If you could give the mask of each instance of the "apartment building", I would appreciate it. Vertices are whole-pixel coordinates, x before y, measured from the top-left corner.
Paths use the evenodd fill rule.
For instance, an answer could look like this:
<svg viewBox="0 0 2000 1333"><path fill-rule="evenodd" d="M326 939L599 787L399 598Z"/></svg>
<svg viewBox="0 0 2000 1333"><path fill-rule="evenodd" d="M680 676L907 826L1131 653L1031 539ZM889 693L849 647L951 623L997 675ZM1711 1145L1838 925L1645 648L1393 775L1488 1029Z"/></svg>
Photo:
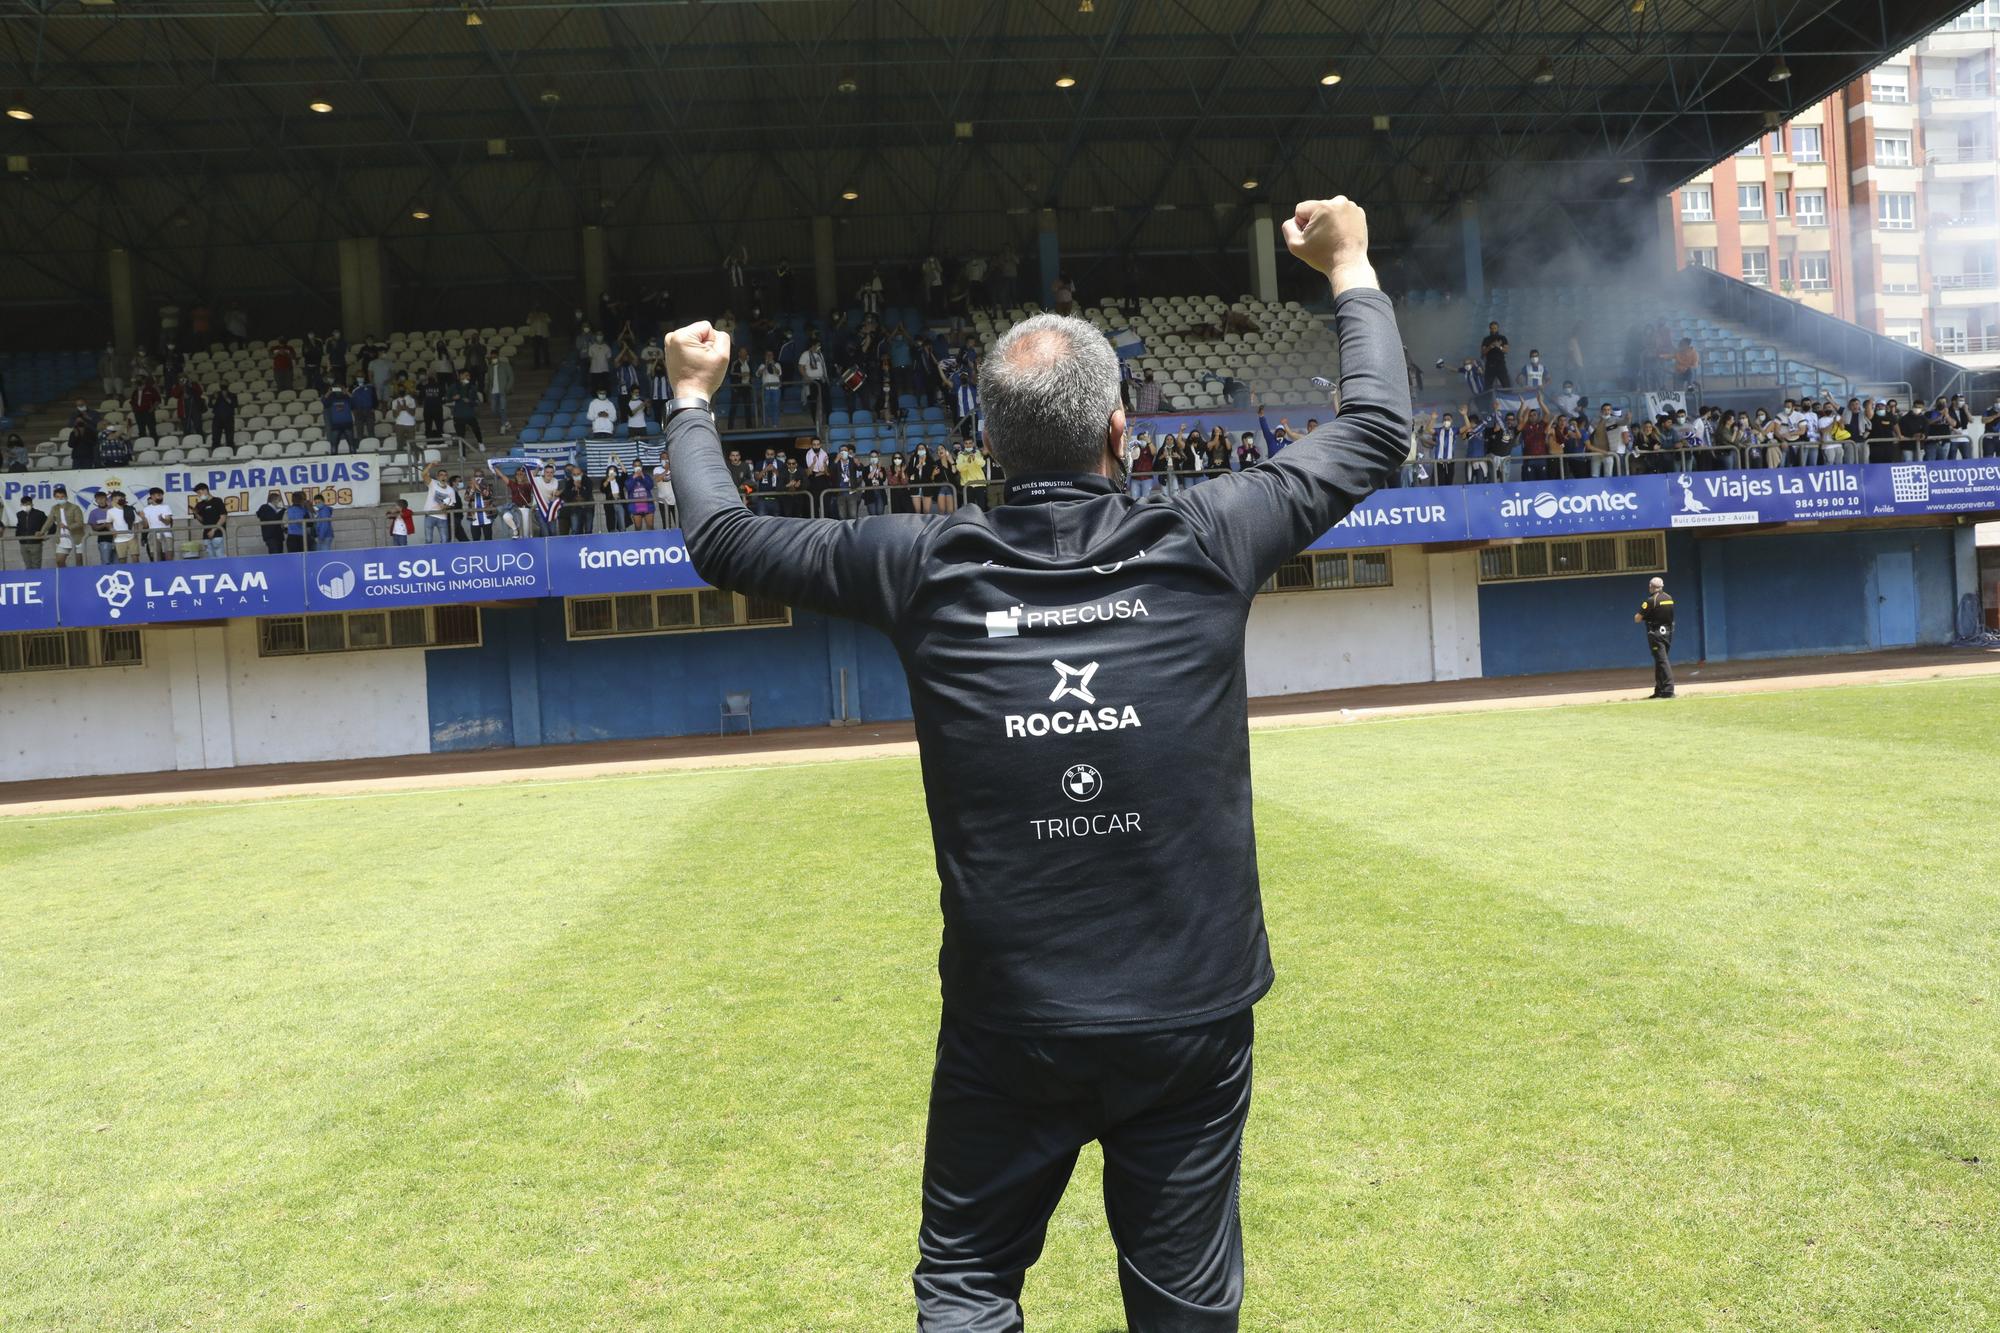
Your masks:
<svg viewBox="0 0 2000 1333"><path fill-rule="evenodd" d="M1713 267L1900 340L1980 368L2000 367L2000 106L2000 0L1982 0L1930 36L1789 121L1776 123L1756 142L1688 182L1676 195L1671 210L1681 264Z"/></svg>

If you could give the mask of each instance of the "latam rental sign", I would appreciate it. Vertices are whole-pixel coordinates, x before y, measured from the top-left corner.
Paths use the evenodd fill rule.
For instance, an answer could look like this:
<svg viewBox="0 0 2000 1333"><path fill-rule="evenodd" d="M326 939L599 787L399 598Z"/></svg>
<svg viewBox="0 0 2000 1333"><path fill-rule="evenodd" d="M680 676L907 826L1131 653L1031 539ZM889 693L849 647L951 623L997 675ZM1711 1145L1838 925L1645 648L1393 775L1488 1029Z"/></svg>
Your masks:
<svg viewBox="0 0 2000 1333"><path fill-rule="evenodd" d="M297 558L263 557L129 565L107 568L100 566L69 567L56 572L62 625L68 626L112 625L299 613L305 609L303 570Z"/></svg>

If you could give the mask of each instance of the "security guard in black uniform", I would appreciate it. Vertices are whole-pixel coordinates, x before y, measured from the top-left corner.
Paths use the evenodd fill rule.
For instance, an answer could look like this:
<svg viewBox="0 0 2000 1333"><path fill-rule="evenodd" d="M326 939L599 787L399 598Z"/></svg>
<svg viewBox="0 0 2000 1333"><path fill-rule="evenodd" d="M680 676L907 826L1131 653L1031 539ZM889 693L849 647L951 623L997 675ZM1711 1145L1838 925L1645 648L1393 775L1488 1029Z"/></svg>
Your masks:
<svg viewBox="0 0 2000 1333"><path fill-rule="evenodd" d="M1005 504L939 513L808 520L751 514L728 473L707 401L729 366L728 337L703 324L675 331L663 349L675 397L665 426L688 555L708 583L862 621L885 633L906 668L941 888L943 1007L931 1094L914 1294L924 1333L1017 1333L1023 1283L1084 1144L1102 1144L1105 1199L1128 1324L1133 1333L1220 1333L1238 1328L1244 1272L1236 1188L1251 1086L1252 1008L1274 981L1261 908L1252 817L1243 636L1253 596L1277 569L1393 475L1406 455L1412 413L1393 310L1374 279L1362 210L1339 198L1301 203L1284 227L1288 248L1330 280L1339 345L1340 415L1263 463L1169 496L1132 497L1120 486L1125 425L1116 356L1100 331L1082 320L1045 314L1014 325L980 362L987 441L1006 470ZM1199 822L1183 818L1186 790L1215 794Z"/></svg>
<svg viewBox="0 0 2000 1333"><path fill-rule="evenodd" d="M1655 668L1655 689L1650 699L1675 698L1675 686L1669 655L1674 628L1675 610L1674 600L1665 592L1662 578L1654 577L1649 584L1649 593L1633 620L1644 625Z"/></svg>

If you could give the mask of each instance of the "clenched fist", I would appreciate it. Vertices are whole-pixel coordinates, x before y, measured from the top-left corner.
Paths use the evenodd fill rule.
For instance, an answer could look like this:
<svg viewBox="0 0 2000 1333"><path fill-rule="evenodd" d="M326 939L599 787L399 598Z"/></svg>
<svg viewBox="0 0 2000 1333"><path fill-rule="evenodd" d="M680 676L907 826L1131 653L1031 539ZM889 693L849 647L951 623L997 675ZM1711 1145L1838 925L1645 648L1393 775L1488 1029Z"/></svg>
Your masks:
<svg viewBox="0 0 2000 1333"><path fill-rule="evenodd" d="M670 384L676 397L698 396L712 400L723 383L731 358L730 336L703 320L676 330L665 339L663 351Z"/></svg>
<svg viewBox="0 0 2000 1333"><path fill-rule="evenodd" d="M1294 255L1329 278L1336 294L1349 287L1375 285L1375 275L1367 256L1368 236L1366 215L1362 208L1341 195L1331 199L1303 201L1296 205L1294 217L1282 224L1286 244Z"/></svg>

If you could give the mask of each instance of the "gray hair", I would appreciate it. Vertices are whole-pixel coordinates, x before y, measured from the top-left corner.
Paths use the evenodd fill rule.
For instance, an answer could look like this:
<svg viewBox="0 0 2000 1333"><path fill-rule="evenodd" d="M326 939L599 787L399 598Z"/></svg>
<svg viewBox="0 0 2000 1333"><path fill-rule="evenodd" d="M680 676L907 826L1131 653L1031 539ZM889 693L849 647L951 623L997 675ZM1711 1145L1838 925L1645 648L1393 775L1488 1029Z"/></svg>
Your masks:
<svg viewBox="0 0 2000 1333"><path fill-rule="evenodd" d="M1015 324L994 345L980 365L978 386L988 441L996 458L1010 476L1096 471L1105 448L1109 417L1120 407L1118 358L1101 330L1081 318L1042 313Z"/></svg>

